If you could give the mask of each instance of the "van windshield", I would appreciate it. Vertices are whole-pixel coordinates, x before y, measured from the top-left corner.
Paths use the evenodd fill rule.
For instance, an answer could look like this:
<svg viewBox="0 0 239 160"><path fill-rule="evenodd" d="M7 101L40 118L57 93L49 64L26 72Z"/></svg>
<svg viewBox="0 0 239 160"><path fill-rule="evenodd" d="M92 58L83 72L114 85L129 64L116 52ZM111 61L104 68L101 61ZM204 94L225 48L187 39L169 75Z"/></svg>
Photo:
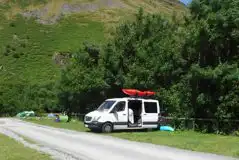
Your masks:
<svg viewBox="0 0 239 160"><path fill-rule="evenodd" d="M116 101L106 101L104 102L103 102L97 110L100 111L106 111L110 109Z"/></svg>

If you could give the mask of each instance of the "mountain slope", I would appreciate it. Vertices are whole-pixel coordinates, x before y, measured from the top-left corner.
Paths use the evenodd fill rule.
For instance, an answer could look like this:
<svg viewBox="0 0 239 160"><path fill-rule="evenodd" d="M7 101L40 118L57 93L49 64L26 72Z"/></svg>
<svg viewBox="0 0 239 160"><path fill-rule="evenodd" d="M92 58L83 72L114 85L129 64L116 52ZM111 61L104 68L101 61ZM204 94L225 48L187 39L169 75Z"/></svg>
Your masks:
<svg viewBox="0 0 239 160"><path fill-rule="evenodd" d="M123 20L129 19L137 12L139 7L143 7L146 12L160 12L167 16L175 12L182 14L185 10L184 6L175 0L50 0L21 0L17 1L13 0L0 0L0 84L1 88L7 84L21 84L38 85L47 84L54 81L59 75L59 66L54 57L58 53L65 53L78 50L84 41L97 42L103 43L105 39L109 36L110 31L113 30L114 25Z"/></svg>

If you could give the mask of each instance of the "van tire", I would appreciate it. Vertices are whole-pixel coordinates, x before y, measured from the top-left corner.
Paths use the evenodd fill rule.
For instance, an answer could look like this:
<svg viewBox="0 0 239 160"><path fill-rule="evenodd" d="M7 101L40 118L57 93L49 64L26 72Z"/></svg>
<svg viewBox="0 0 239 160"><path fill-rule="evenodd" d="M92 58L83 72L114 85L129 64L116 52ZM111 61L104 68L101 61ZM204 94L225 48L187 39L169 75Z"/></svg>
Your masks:
<svg viewBox="0 0 239 160"><path fill-rule="evenodd" d="M112 123L107 122L103 124L102 127L102 132L105 133L111 133L113 131L113 127Z"/></svg>

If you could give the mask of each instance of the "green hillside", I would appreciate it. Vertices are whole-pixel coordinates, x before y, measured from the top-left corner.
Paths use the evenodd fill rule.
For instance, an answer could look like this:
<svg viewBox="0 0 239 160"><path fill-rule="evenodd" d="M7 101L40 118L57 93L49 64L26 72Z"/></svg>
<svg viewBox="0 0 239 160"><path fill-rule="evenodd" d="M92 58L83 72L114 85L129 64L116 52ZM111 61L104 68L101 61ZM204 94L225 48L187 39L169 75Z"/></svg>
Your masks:
<svg viewBox="0 0 239 160"><path fill-rule="evenodd" d="M123 21L132 19L141 7L148 13L161 13L166 16L170 16L174 14L181 15L186 11L185 7L176 0L0 0L0 112L2 115L10 113L13 114L28 108L37 111L42 109L51 108L57 104L56 94L54 90L54 86L60 77L62 64L66 56L70 53L76 52L80 49L84 42L97 43L97 45L102 44L114 33L115 26Z"/></svg>
<svg viewBox="0 0 239 160"><path fill-rule="evenodd" d="M45 84L59 76L59 67L54 60L53 55L59 52L71 52L77 50L84 41L97 42L102 42L110 35L109 33L113 30L113 26L121 21L131 17L135 13L136 13L139 7L143 7L146 12L161 12L166 15L171 15L173 11L180 12L184 11L184 6L173 0L129 0L100 0L54 0L50 1L46 0L23 0L19 1L11 0L12 1L1 0L0 9L0 84L2 85L8 83L14 84L22 81L32 84Z"/></svg>

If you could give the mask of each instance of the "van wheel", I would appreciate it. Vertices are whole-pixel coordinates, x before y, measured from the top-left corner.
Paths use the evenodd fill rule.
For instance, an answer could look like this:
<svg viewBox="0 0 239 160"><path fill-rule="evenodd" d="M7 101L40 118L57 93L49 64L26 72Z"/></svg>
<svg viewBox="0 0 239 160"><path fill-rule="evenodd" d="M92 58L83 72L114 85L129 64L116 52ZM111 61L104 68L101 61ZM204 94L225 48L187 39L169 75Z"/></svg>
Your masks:
<svg viewBox="0 0 239 160"><path fill-rule="evenodd" d="M113 129L113 125L110 123L104 123L102 126L102 132L105 133L111 133Z"/></svg>

